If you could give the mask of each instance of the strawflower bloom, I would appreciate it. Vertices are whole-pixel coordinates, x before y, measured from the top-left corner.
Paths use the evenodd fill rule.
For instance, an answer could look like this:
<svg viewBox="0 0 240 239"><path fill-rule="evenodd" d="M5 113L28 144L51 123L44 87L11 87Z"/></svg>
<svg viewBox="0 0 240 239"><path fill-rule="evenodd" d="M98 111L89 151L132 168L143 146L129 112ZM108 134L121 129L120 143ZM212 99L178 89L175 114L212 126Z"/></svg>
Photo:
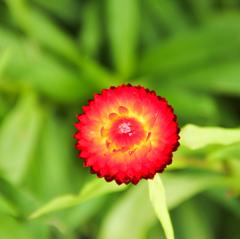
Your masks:
<svg viewBox="0 0 240 239"><path fill-rule="evenodd" d="M172 162L172 153L178 148L179 132L178 124L172 108L165 99L156 95L154 91L151 91L140 86L123 85L102 90L101 94L95 94L94 99L90 101L88 105L83 107L83 113L78 116L78 121L75 125L78 131L75 135L77 142L76 147L80 152L79 157L82 158L86 167L90 167L92 173L96 173L99 177L103 177L108 181L114 180L119 184L132 182L133 184L137 184L141 178L148 179L153 178L157 172L162 172L166 166Z"/></svg>

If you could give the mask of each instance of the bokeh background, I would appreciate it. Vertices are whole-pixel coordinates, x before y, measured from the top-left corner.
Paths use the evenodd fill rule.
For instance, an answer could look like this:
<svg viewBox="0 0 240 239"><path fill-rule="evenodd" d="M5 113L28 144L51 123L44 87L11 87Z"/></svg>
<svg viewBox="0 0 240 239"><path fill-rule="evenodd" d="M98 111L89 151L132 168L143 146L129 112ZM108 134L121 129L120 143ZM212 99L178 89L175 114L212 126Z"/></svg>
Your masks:
<svg viewBox="0 0 240 239"><path fill-rule="evenodd" d="M181 127L189 123L201 126L215 126L227 128L237 128L233 132L237 133L240 120L240 0L51 0L0 0L0 239L7 239L153 239L164 238L163 230L150 205L145 181L136 186L130 186L119 192L112 193L108 190L101 196L83 200L76 196L84 187L90 185L95 176L82 166L82 161L76 157L73 136L75 130L73 125L84 104L103 88L124 83L139 84L154 90L160 95L166 97L175 110ZM240 141L239 134L233 145L223 138L222 145L212 145L195 150L182 146L174 156L174 162L162 175L176 239L240 239L240 189ZM65 195L75 195L75 202L66 200L55 208L54 201L49 209L40 216L28 217L36 210L47 203ZM225 178L217 182L215 176ZM104 185L108 183L98 179Z"/></svg>

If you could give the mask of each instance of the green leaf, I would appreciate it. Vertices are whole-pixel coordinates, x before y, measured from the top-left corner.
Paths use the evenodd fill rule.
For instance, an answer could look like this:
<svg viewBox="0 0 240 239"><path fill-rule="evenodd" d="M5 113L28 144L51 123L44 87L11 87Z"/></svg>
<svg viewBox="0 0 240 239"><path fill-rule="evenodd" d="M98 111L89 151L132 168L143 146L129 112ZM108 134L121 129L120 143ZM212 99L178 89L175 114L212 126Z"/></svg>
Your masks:
<svg viewBox="0 0 240 239"><path fill-rule="evenodd" d="M31 43L21 36L8 29L1 26L0 29L0 52L5 52L6 50L9 51L10 57L8 57L7 62L9 64L5 64L3 74L2 72L3 77L6 76L12 78L16 77L17 78L28 71L29 71L29 66L32 66L32 60L34 57L36 51L36 47Z"/></svg>
<svg viewBox="0 0 240 239"><path fill-rule="evenodd" d="M216 127L201 127L193 125L186 125L181 131L180 135L181 139L181 144L191 149L197 149L205 147L209 145L229 145L235 143L240 142L240 129L236 128L237 129L231 129Z"/></svg>
<svg viewBox="0 0 240 239"><path fill-rule="evenodd" d="M53 110L48 110L45 112L45 116L44 120L45 124L39 141L39 145L37 150L34 155L36 155L29 168L28 173L24 182L25 187L29 187L29 190L37 195L39 199L46 201L52 198L63 194L73 190L72 183L73 178L75 171L73 171L73 162L71 152L71 146L72 142L70 137L69 127L67 127L66 121L61 120L55 116Z"/></svg>
<svg viewBox="0 0 240 239"><path fill-rule="evenodd" d="M213 188L218 187L226 187L227 183L227 178L205 174L202 175L186 173L176 174L169 174L165 173L162 177L163 182L165 186L165 190L167 202L168 207L171 209L178 207L180 204L188 200L194 196L200 193Z"/></svg>
<svg viewBox="0 0 240 239"><path fill-rule="evenodd" d="M25 224L14 219L8 216L5 216L1 215L0 218L0 238L9 239L17 239L15 238L22 239L33 239L32 235L29 232L25 226L26 226Z"/></svg>
<svg viewBox="0 0 240 239"><path fill-rule="evenodd" d="M13 205L6 200L1 194L0 196L0 216L3 213L8 215L17 216L18 214L17 209L16 211L15 205Z"/></svg>
<svg viewBox="0 0 240 239"><path fill-rule="evenodd" d="M39 92L56 101L63 103L69 103L82 101L84 98L88 97L89 92L93 91L93 87L87 86L87 91L85 86L89 84L85 75L81 74L75 69L68 67L46 52L40 49L34 44L25 38L13 32L3 28L0 28L0 51L6 49L11 49L12 54L14 51L14 57L10 58L7 66L3 73L6 77L16 81L22 80L22 82L30 84Z"/></svg>
<svg viewBox="0 0 240 239"><path fill-rule="evenodd" d="M93 218L98 214L101 213L101 212L104 207L105 204L109 202L107 197L95 197L97 198L88 201L77 206L73 208L69 208L67 211L62 211L61 216L63 223L73 230L75 230L91 220ZM59 212L55 212L58 214L59 216Z"/></svg>
<svg viewBox="0 0 240 239"><path fill-rule="evenodd" d="M165 233L167 239L174 239L174 232L170 217L167 206L167 202L165 196L165 189L159 175L156 175L153 180L149 180L148 185L149 183L149 192L150 200L157 216L162 226Z"/></svg>
<svg viewBox="0 0 240 239"><path fill-rule="evenodd" d="M209 93L231 95L239 97L240 93L240 84L239 77L240 71L239 64L240 66L240 61L237 60L230 63L225 63L217 64L211 67L207 67L184 75L185 76L170 79L168 83L174 83L176 87L187 87L192 90L193 89L204 92ZM234 51L237 51L236 47Z"/></svg>
<svg viewBox="0 0 240 239"><path fill-rule="evenodd" d="M175 33L183 30L187 28L188 22L187 24L186 18L181 10L180 6L178 1L172 0L173 1L163 0L151 0L147 1L147 3L150 7L151 15L148 17L153 16L157 19L158 23L163 24L167 29L170 33Z"/></svg>
<svg viewBox="0 0 240 239"><path fill-rule="evenodd" d="M85 73L89 76L88 81L90 85L96 85L101 88L103 87L107 87L111 84L111 80L116 82L114 83L119 83L119 79L110 73L104 68L97 63L79 54L79 50L76 46L75 42L45 15L39 11L29 7L24 0L7 0L7 3L11 12L19 26L32 38L38 42L43 46L47 48L64 57L76 65Z"/></svg>
<svg viewBox="0 0 240 239"><path fill-rule="evenodd" d="M218 148L209 153L207 157L208 161L210 161L214 162L216 160L234 160L239 161L240 157L240 142L237 143L228 145L228 146ZM238 170L237 168L236 170Z"/></svg>
<svg viewBox="0 0 240 239"><path fill-rule="evenodd" d="M92 87L86 87L88 84L86 77L70 68L68 68L63 64L60 63L55 59L49 55L41 52L36 52L35 58L33 59L28 71L27 70L21 78L23 82L26 82L30 84L37 90L50 98L62 103L69 103L82 101L86 98L88 98L93 89Z"/></svg>
<svg viewBox="0 0 240 239"><path fill-rule="evenodd" d="M236 9L237 6L238 8L239 1L237 0L222 0L222 4L225 8L229 7L235 9Z"/></svg>
<svg viewBox="0 0 240 239"><path fill-rule="evenodd" d="M48 17L35 10L30 8L27 3L23 0L6 0L10 11L13 15L20 27L24 30L31 36L42 44L66 57L71 58L76 57L77 51L76 47L72 39L63 32L47 18Z"/></svg>
<svg viewBox="0 0 240 239"><path fill-rule="evenodd" d="M18 103L14 110L5 118L1 126L0 131L0 169L5 177L12 182L18 184L22 181L28 167L29 162L32 156L38 137L38 135L42 121L42 115L38 104L35 97L31 93L24 96Z"/></svg>
<svg viewBox="0 0 240 239"><path fill-rule="evenodd" d="M2 119L9 109L9 105L8 102L6 102L0 95L0 124L2 121ZM2 86L0 82L0 87L2 91Z"/></svg>
<svg viewBox="0 0 240 239"><path fill-rule="evenodd" d="M179 239L194 239L192 238L201 239L211 239L215 238L214 233L215 226L218 222L218 218L219 214L215 215L213 210L215 205L208 205L208 201L204 202L204 204L197 200L192 200L183 204L179 207L173 212L174 221L176 236L177 234Z"/></svg>
<svg viewBox="0 0 240 239"><path fill-rule="evenodd" d="M17 209L15 211L16 216L22 218L26 216L35 208L39 206L39 202L33 197L31 193L27 192L23 187L24 186L14 185L5 179L4 179L0 177L0 192L10 205L12 205L13 209Z"/></svg>
<svg viewBox="0 0 240 239"><path fill-rule="evenodd" d="M143 49L148 49L150 46L150 48L157 43L158 43L158 41L162 39L163 35L162 31L160 34L158 31L155 30L158 28L158 23L155 22L154 19L149 17L147 6L148 2L145 1L142 6L143 7L147 10L142 13L141 24L141 44Z"/></svg>
<svg viewBox="0 0 240 239"><path fill-rule="evenodd" d="M86 3L88 4L83 8L82 25L83 23L83 25L81 29L80 28L79 37L80 47L83 53L85 53L87 56L96 57L99 52L99 48L102 42L101 22L100 11L98 2L94 1Z"/></svg>
<svg viewBox="0 0 240 239"><path fill-rule="evenodd" d="M106 0L107 8L107 26L110 42L114 62L116 68L120 74L126 78L130 76L133 72L135 67L138 42L139 26L139 17L140 19L139 10L139 0L130 0L132 1L124 0Z"/></svg>
<svg viewBox="0 0 240 239"><path fill-rule="evenodd" d="M222 206L228 210L239 218L240 218L240 207L238 198L236 196L232 195L229 193L229 189L224 189L224 188L220 190L218 189L214 189L208 192L207 193L206 195L212 200L216 203Z"/></svg>
<svg viewBox="0 0 240 239"><path fill-rule="evenodd" d="M53 0L49 1L41 0L34 0L37 4L48 10L54 15L60 18L70 24L70 23L73 24L78 20L79 8L80 8L82 4L79 4L79 1L69 0Z"/></svg>
<svg viewBox="0 0 240 239"><path fill-rule="evenodd" d="M214 18L199 29L191 30L175 36L163 42L161 41L158 45L154 46L144 54L140 66L141 73L146 74L155 74L165 76L173 75L177 77L175 80L177 83L180 73L185 73L204 66L208 67L219 61L223 61L229 57L236 57L238 52L240 52L239 34L240 26L240 17L236 14L226 14ZM204 79L204 84L209 81L201 77L198 78Z"/></svg>
<svg viewBox="0 0 240 239"><path fill-rule="evenodd" d="M44 215L54 211L60 210L78 205L91 199L110 193L120 191L126 189L126 185L119 186L114 183L115 182L109 183L105 182L104 180L96 179L85 185L78 195L74 195L70 194L58 197L52 200L38 209L30 215L30 218L33 219Z"/></svg>
<svg viewBox="0 0 240 239"><path fill-rule="evenodd" d="M10 48L6 48L8 49L4 49L3 53L2 53L0 48L0 55L1 53L0 58L0 82L1 80L1 76L3 73L6 67L9 62L10 56L11 58L11 53L12 53Z"/></svg>
<svg viewBox="0 0 240 239"><path fill-rule="evenodd" d="M147 238L147 232L148 230L156 220L154 212L148 199L148 195L147 184L142 182L136 187L132 187L123 197L119 199L113 207L108 213L104 219L99 234L98 238L101 239L135 239L142 239Z"/></svg>
<svg viewBox="0 0 240 239"><path fill-rule="evenodd" d="M188 0L189 3L191 8L192 8L193 13L195 18L200 21L203 21L210 17L213 12L214 8L213 9L214 1L212 0L202 0L200 1Z"/></svg>
<svg viewBox="0 0 240 239"><path fill-rule="evenodd" d="M157 87L152 87L152 89L156 89L157 93L162 96L166 97L168 101L173 107L176 114L181 123L185 122L198 124L205 125L217 124L219 121L219 111L217 105L217 103L213 97L209 95L203 93L195 92L183 87L172 87L170 86L164 87L164 85L161 86L160 81ZM195 106L198 105L198 107Z"/></svg>

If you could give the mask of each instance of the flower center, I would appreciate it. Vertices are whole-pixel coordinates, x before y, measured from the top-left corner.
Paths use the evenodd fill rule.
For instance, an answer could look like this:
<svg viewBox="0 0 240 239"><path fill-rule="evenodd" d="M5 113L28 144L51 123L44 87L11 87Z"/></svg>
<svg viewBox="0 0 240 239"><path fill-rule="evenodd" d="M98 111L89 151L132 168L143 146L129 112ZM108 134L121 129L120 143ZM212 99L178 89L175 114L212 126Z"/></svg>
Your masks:
<svg viewBox="0 0 240 239"><path fill-rule="evenodd" d="M130 136L132 135L132 131L131 124L130 122L125 123L127 122L125 122L123 123L118 126L119 132L121 134L128 134Z"/></svg>
<svg viewBox="0 0 240 239"><path fill-rule="evenodd" d="M121 118L115 121L114 121L110 129L109 134L111 141L115 144L120 147L129 147L139 143L144 139L145 135L145 133L142 124L134 118Z"/></svg>

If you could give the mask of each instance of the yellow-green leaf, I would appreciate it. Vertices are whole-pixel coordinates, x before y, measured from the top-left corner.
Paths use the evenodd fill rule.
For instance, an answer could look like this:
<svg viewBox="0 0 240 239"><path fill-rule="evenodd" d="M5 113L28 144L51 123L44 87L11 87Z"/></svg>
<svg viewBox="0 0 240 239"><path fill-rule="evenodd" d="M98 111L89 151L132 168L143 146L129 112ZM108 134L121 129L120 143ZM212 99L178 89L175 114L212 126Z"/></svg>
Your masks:
<svg viewBox="0 0 240 239"><path fill-rule="evenodd" d="M174 232L170 217L168 210L167 205L165 194L165 189L163 184L159 175L156 175L153 180L149 180L149 192L150 200L157 216L160 222L161 223L167 239L174 239Z"/></svg>
<svg viewBox="0 0 240 239"><path fill-rule="evenodd" d="M189 124L184 127L181 131L180 135L181 139L181 144L191 149L197 149L202 148L209 145L229 145L235 143L240 142L240 130L239 128L231 129L216 127L201 127L194 125Z"/></svg>

